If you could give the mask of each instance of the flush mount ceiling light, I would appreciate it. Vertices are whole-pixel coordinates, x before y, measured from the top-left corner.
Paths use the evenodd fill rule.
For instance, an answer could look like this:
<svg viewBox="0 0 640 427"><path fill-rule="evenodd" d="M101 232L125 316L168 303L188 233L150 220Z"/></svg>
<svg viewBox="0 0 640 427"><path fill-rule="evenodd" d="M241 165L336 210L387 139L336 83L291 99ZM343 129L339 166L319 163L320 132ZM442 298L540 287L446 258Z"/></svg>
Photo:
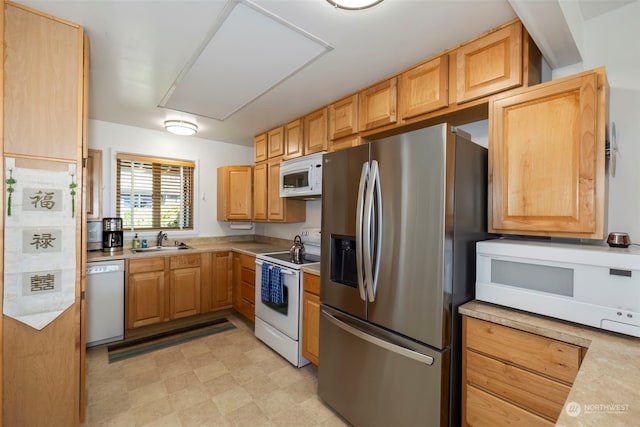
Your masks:
<svg viewBox="0 0 640 427"><path fill-rule="evenodd" d="M164 122L165 129L169 132L177 135L188 136L193 135L197 132L198 128L196 124L189 122L181 120L168 120Z"/></svg>
<svg viewBox="0 0 640 427"><path fill-rule="evenodd" d="M348 10L360 10L369 8L378 4L384 0L326 0L331 4L337 8Z"/></svg>

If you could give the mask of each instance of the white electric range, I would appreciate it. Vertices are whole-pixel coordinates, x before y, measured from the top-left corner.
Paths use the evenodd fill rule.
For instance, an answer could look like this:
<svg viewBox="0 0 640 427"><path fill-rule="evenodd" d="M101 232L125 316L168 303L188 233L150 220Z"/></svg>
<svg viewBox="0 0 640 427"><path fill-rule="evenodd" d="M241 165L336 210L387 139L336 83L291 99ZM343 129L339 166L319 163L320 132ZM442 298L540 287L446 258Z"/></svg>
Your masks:
<svg viewBox="0 0 640 427"><path fill-rule="evenodd" d="M301 267L320 263L320 228L304 228L300 235L305 248L306 255L303 264L292 263L289 252L279 252L256 255L255 306L255 336L268 345L296 367L302 367L310 362L301 355L302 321L302 292ZM267 278L269 286L263 286L263 277ZM280 290L274 292L275 287Z"/></svg>

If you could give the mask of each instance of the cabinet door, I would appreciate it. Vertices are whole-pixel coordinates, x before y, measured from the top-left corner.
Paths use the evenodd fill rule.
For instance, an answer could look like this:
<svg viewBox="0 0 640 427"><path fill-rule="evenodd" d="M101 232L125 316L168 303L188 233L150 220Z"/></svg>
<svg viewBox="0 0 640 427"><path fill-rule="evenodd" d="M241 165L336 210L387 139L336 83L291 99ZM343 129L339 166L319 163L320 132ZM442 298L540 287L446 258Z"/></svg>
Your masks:
<svg viewBox="0 0 640 427"><path fill-rule="evenodd" d="M253 191L254 211L253 216L254 220L268 220L268 213L267 209L268 203L268 165L265 161L261 163L256 164L254 168L254 184Z"/></svg>
<svg viewBox="0 0 640 427"><path fill-rule="evenodd" d="M317 366L319 365L319 332L320 310L320 300L319 296L320 284L319 276L311 275L313 274L303 273L303 286L304 290L303 294L302 305L303 322L302 329L302 355Z"/></svg>
<svg viewBox="0 0 640 427"><path fill-rule="evenodd" d="M397 78L394 77L364 90L359 93L359 131L365 131L389 124L396 123L397 119Z"/></svg>
<svg viewBox="0 0 640 427"><path fill-rule="evenodd" d="M352 135L346 137L330 141L329 148L328 146L328 151L331 152L345 149L359 145L361 141L361 137L358 135Z"/></svg>
<svg viewBox="0 0 640 427"><path fill-rule="evenodd" d="M522 24L518 21L508 26L478 38L460 47L453 53L456 58L456 68L455 72L457 91L456 103L461 103L482 97L522 85Z"/></svg>
<svg viewBox="0 0 640 427"><path fill-rule="evenodd" d="M127 308L127 328L132 328L159 323L165 320L165 275L164 270L158 271L146 272L129 274L127 287L128 291Z"/></svg>
<svg viewBox="0 0 640 427"><path fill-rule="evenodd" d="M320 152L326 150L328 141L328 130L327 107L308 114L304 118L304 151L305 155Z"/></svg>
<svg viewBox="0 0 640 427"><path fill-rule="evenodd" d="M329 139L333 140L356 134L358 131L358 94L343 99L334 103L329 106Z"/></svg>
<svg viewBox="0 0 640 427"><path fill-rule="evenodd" d="M303 119L297 119L285 125L285 159L291 159L304 155L303 126Z"/></svg>
<svg viewBox="0 0 640 427"><path fill-rule="evenodd" d="M254 141L254 148L255 162L263 161L268 159L267 135L268 134L264 133L259 135L255 136Z"/></svg>
<svg viewBox="0 0 640 427"><path fill-rule="evenodd" d="M437 110L448 106L448 55L443 55L439 57L405 72L400 77L400 115L402 119L406 119Z"/></svg>
<svg viewBox="0 0 640 427"><path fill-rule="evenodd" d="M225 308L230 308L232 304L231 259L229 252L212 253L212 284L211 307L213 310Z"/></svg>
<svg viewBox="0 0 640 427"><path fill-rule="evenodd" d="M87 172L86 197L87 219L101 219L102 201L102 151L100 150L88 149L87 164L86 163Z"/></svg>
<svg viewBox="0 0 640 427"><path fill-rule="evenodd" d="M175 319L195 315L200 313L201 293L201 288L200 277L201 271L200 267L191 267L187 268L181 268L170 271L170 318Z"/></svg>
<svg viewBox="0 0 640 427"><path fill-rule="evenodd" d="M280 162L269 162L268 167L267 189L268 197L267 210L268 208L268 217L269 221L284 221L284 199L279 196L279 176Z"/></svg>
<svg viewBox="0 0 640 427"><path fill-rule="evenodd" d="M279 127L271 130L267 133L268 157L269 159L276 158L284 155L285 151L285 147L284 126Z"/></svg>
<svg viewBox="0 0 640 427"><path fill-rule="evenodd" d="M241 265L239 253L234 252L233 255L232 285L232 302L233 308L237 311L239 311L240 286Z"/></svg>
<svg viewBox="0 0 640 427"><path fill-rule="evenodd" d="M232 220L251 220L253 212L253 166L240 165L242 166L225 166L218 169L217 217L219 221Z"/></svg>
<svg viewBox="0 0 640 427"><path fill-rule="evenodd" d="M494 98L489 104L489 124L490 128L489 151L489 231L499 233L600 239L604 238L605 144L605 113L606 87L603 69L541 84L508 96Z"/></svg>

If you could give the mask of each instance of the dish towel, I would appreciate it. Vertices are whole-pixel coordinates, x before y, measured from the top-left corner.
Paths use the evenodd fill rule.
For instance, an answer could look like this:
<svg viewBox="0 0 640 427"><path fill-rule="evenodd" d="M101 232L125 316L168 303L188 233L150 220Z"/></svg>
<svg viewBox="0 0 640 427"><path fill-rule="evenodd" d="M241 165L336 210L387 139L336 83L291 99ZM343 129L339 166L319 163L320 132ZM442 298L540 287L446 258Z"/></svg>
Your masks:
<svg viewBox="0 0 640 427"><path fill-rule="evenodd" d="M282 273L280 267L272 266L272 270L270 273L270 291L271 303L280 305L284 303L283 287L282 278Z"/></svg>
<svg viewBox="0 0 640 427"><path fill-rule="evenodd" d="M270 275L270 271L271 265L265 262L262 264L261 277L261 300L264 302L270 302L270 282L271 280Z"/></svg>

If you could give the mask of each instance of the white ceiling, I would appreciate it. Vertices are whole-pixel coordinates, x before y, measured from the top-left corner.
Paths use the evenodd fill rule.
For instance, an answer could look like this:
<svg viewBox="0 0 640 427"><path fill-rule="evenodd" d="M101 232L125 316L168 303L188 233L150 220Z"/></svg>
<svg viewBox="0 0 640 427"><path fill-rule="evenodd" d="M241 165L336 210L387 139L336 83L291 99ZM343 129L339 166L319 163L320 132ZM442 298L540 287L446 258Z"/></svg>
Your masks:
<svg viewBox="0 0 640 427"><path fill-rule="evenodd" d="M516 17L515 9L547 57L553 57L552 66L568 65L566 61L580 58L560 11L557 0L534 1L526 0L386 0L372 9L350 12L335 9L325 0L74 0L17 0L21 3L84 26L91 42L90 97L90 118L161 131L163 120L179 118L195 121L199 127L198 137L251 146L254 135L304 114ZM258 19L239 21L251 24L235 28L235 32L222 33L234 8L260 12ZM586 4L582 14L597 15L627 2L582 0ZM282 39L267 27L276 22L295 36ZM545 26L535 31L528 27L544 21ZM306 41L294 40L301 33ZM553 53L561 47L567 51Z"/></svg>

